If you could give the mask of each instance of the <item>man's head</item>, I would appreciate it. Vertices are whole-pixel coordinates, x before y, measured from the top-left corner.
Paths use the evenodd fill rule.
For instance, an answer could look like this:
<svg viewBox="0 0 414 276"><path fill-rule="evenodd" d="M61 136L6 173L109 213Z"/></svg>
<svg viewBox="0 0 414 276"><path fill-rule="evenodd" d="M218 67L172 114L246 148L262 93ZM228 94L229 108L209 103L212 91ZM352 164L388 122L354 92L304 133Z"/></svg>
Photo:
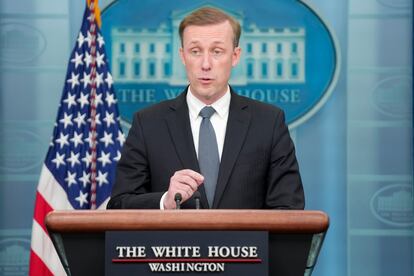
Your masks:
<svg viewBox="0 0 414 276"><path fill-rule="evenodd" d="M236 20L218 9L210 8L201 8L187 16L181 23L179 29L182 46L180 49L180 56L186 69L192 93L199 99L207 104L211 104L223 96L227 90L228 81L230 77L232 67L236 65L239 61L241 50L238 46L240 35L240 25Z"/></svg>
<svg viewBox="0 0 414 276"><path fill-rule="evenodd" d="M241 27L238 21L232 17L222 11L218 9L208 7L204 7L197 10L190 14L181 21L179 28L179 33L182 47L183 45L183 33L185 28L189 26L199 26L214 25L228 21L232 27L233 33L233 43L234 47L239 47L239 41L241 34Z"/></svg>

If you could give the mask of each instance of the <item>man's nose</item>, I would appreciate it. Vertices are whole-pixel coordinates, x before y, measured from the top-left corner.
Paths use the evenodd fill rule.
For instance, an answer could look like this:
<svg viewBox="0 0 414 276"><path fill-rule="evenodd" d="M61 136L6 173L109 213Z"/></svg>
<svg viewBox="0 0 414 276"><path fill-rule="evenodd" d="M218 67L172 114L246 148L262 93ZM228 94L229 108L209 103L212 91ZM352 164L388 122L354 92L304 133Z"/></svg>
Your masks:
<svg viewBox="0 0 414 276"><path fill-rule="evenodd" d="M202 70L203 70L207 71L211 69L211 58L209 53L205 53L202 58Z"/></svg>

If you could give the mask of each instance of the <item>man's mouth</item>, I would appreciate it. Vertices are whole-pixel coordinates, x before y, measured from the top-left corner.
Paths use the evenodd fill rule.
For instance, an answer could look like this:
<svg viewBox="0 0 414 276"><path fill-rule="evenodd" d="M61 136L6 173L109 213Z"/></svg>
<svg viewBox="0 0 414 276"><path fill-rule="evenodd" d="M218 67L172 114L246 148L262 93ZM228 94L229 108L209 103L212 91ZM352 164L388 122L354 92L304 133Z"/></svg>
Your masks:
<svg viewBox="0 0 414 276"><path fill-rule="evenodd" d="M198 79L201 83L206 84L210 83L214 80L212 78L204 77L200 77L202 78L198 78Z"/></svg>

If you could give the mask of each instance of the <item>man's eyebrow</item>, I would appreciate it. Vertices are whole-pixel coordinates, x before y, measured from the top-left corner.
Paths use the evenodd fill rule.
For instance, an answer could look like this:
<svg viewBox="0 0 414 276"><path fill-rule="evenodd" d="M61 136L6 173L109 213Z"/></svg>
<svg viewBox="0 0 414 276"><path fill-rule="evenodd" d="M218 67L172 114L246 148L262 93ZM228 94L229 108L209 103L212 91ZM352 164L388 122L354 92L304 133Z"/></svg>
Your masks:
<svg viewBox="0 0 414 276"><path fill-rule="evenodd" d="M199 40L195 40L190 42L186 45L189 45L190 46L199 44L200 42ZM215 41L213 41L212 44L224 44L224 42L219 40Z"/></svg>
<svg viewBox="0 0 414 276"><path fill-rule="evenodd" d="M197 40L195 40L190 42L187 44L191 46L194 45L199 44L199 41Z"/></svg>

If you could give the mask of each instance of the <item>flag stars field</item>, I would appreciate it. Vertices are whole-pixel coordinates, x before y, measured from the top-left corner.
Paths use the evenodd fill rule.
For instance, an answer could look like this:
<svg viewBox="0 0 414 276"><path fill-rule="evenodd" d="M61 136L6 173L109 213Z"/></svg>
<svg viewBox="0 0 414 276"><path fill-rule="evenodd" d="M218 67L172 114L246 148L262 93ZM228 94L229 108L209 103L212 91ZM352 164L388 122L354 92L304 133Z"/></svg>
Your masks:
<svg viewBox="0 0 414 276"><path fill-rule="evenodd" d="M109 183L107 179L108 173L106 172L102 173L101 171L98 171L98 176L96 178L97 182L98 180L99 186L100 188L103 184L107 184Z"/></svg>
<svg viewBox="0 0 414 276"><path fill-rule="evenodd" d="M79 112L77 113L77 117L76 117L72 120L77 124L77 128L81 128L81 126L86 124L85 120L86 114L87 113L83 113Z"/></svg>
<svg viewBox="0 0 414 276"><path fill-rule="evenodd" d="M89 67L92 62L92 56L87 52L86 51L85 56L83 61L85 62L87 68L88 67Z"/></svg>
<svg viewBox="0 0 414 276"><path fill-rule="evenodd" d="M81 108L82 110L84 106L89 105L89 101L88 96L90 95L86 94L83 94L85 93L81 92L80 96L77 100L81 106Z"/></svg>
<svg viewBox="0 0 414 276"><path fill-rule="evenodd" d="M105 167L106 164L110 164L113 162L110 159L110 152L106 153L103 151L102 150L101 155L98 159L99 163L100 161L102 165L102 167Z"/></svg>
<svg viewBox="0 0 414 276"><path fill-rule="evenodd" d="M96 60L97 66L98 68L105 64L104 60L104 56L106 55L102 54L99 54L101 53L97 52Z"/></svg>
<svg viewBox="0 0 414 276"><path fill-rule="evenodd" d="M125 137L124 134L120 131L118 131L118 135L116 139L117 139L117 140L120 144L122 147L125 141Z"/></svg>
<svg viewBox="0 0 414 276"><path fill-rule="evenodd" d="M90 31L87 31L87 35L85 39L83 40L87 42L89 48L90 46L91 48L92 39L92 35Z"/></svg>
<svg viewBox="0 0 414 276"><path fill-rule="evenodd" d="M88 198L88 193L82 193L82 191L80 191L79 194L79 196L74 199L77 201L78 201L80 206L83 207L83 205L88 203L87 196Z"/></svg>
<svg viewBox="0 0 414 276"><path fill-rule="evenodd" d="M85 88L89 85L91 84L91 75L86 73L84 73L83 78L82 77L81 81L83 84L83 88Z"/></svg>
<svg viewBox="0 0 414 276"><path fill-rule="evenodd" d="M92 161L92 154L88 152L86 152L84 158L83 156L82 160L85 164L86 167L89 167Z"/></svg>
<svg viewBox="0 0 414 276"><path fill-rule="evenodd" d="M96 125L101 125L100 116L102 114L97 113L99 114L96 114L95 121L96 121ZM89 117L88 122L91 122L91 118L90 119Z"/></svg>
<svg viewBox="0 0 414 276"><path fill-rule="evenodd" d="M75 56L72 60L71 58L71 62L75 63L75 68L76 70L79 65L83 65L83 60L82 62L83 56L83 54L79 54L76 52L75 51Z"/></svg>
<svg viewBox="0 0 414 276"><path fill-rule="evenodd" d="M63 101L66 105L67 104L69 110L73 104L74 107L75 105L76 107L76 99L75 101L76 94L73 94L73 95L70 93L69 92L67 98Z"/></svg>
<svg viewBox="0 0 414 276"><path fill-rule="evenodd" d="M113 113L109 113L108 111L105 111L105 118L103 120L106 124L107 128L108 128L112 125L110 124L115 124L114 115Z"/></svg>
<svg viewBox="0 0 414 276"><path fill-rule="evenodd" d="M80 84L79 81L79 74L76 74L72 72L71 74L71 78L66 81L71 84L71 85L72 90L75 86Z"/></svg>
<svg viewBox="0 0 414 276"><path fill-rule="evenodd" d="M75 148L79 145L83 144L82 137L83 137L83 133L78 133L75 131L74 130L73 138L70 139L70 140L74 145Z"/></svg>
<svg viewBox="0 0 414 276"><path fill-rule="evenodd" d="M70 156L67 160L71 165L71 167L76 167L74 166L80 164L79 157L79 153L76 153L76 154L72 151L70 152Z"/></svg>
<svg viewBox="0 0 414 276"><path fill-rule="evenodd" d="M76 184L77 183L76 180L76 172L72 173L69 170L67 173L67 178L66 176L65 180L67 183L68 187L71 187L72 184Z"/></svg>
<svg viewBox="0 0 414 276"><path fill-rule="evenodd" d="M112 137L112 133L107 133L105 130L104 133L104 137L99 140L105 144L105 147L107 147L111 144L114 144Z"/></svg>
<svg viewBox="0 0 414 276"><path fill-rule="evenodd" d="M86 188L87 185L90 184L90 173L86 173L84 170L82 173L82 177L79 178L79 182L81 182L83 186L83 188Z"/></svg>
<svg viewBox="0 0 414 276"><path fill-rule="evenodd" d="M72 117L73 115L71 114L67 114L65 111L63 118L58 121L63 124L64 124L64 126L65 130L68 126L73 124L72 121Z"/></svg>
<svg viewBox="0 0 414 276"><path fill-rule="evenodd" d="M98 33L98 37L97 40L100 48L101 47L102 49L102 47L105 43L103 37L99 34Z"/></svg>
<svg viewBox="0 0 414 276"><path fill-rule="evenodd" d="M53 161L51 162L55 164L57 169L59 169L60 164L61 165L65 165L64 158L65 158L65 154L60 155L58 151L56 154L56 157L52 160Z"/></svg>
<svg viewBox="0 0 414 276"><path fill-rule="evenodd" d="M113 79L111 74L108 71L105 81L107 84L109 89L110 89L113 83ZM112 103L116 103L116 100L113 99L114 102ZM109 101L107 99L108 103L109 107L110 107Z"/></svg>
<svg viewBox="0 0 414 276"><path fill-rule="evenodd" d="M102 84L104 83L103 78L103 73L98 73L97 75L96 73L96 78L95 83L96 81L96 86L99 88L101 84Z"/></svg>
<svg viewBox="0 0 414 276"><path fill-rule="evenodd" d="M68 138L69 135L68 134L64 135L65 134L61 133L59 134L59 138L54 141L58 144L59 144L60 148L62 148L66 145L69 145Z"/></svg>
<svg viewBox="0 0 414 276"><path fill-rule="evenodd" d="M120 151L117 151L117 153L116 157L113 158L114 161L117 162L120 160L121 156L121 155Z"/></svg>
<svg viewBox="0 0 414 276"><path fill-rule="evenodd" d="M103 105L102 96L102 94L96 94L95 100L95 104L97 108L99 105Z"/></svg>
<svg viewBox="0 0 414 276"><path fill-rule="evenodd" d="M78 47L79 48L81 48L83 44L85 38L84 37L82 33L83 32L80 32L77 39Z"/></svg>
<svg viewBox="0 0 414 276"><path fill-rule="evenodd" d="M105 100L109 108L113 105L111 104L115 104L118 102L114 99L114 95L112 94L107 94ZM108 84L109 86L109 83Z"/></svg>

